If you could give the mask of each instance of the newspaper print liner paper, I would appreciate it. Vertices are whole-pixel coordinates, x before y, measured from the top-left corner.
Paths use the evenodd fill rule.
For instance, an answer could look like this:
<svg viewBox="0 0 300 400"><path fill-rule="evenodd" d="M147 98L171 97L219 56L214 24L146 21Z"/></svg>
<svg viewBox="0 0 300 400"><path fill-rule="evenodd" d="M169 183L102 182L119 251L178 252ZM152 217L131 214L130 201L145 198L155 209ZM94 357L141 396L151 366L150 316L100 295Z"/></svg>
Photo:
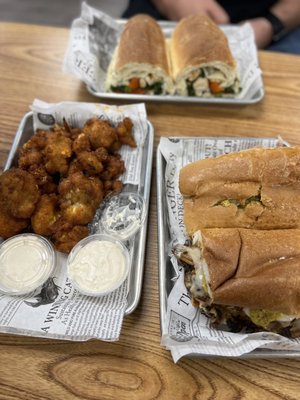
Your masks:
<svg viewBox="0 0 300 400"><path fill-rule="evenodd" d="M254 138L222 138L161 138L159 148L166 162L165 176L164 176L166 191L165 195L168 209L169 224L167 228L170 234L170 242L168 246L169 255L174 269L175 276L172 288L167 299L167 318L162 327L162 345L170 350L175 362L184 356L190 354L226 356L240 356L259 348L264 348L276 350L289 350L300 351L300 339L288 339L279 335L265 332L261 333L246 334L232 333L210 328L208 319L200 311L191 304L189 295L184 283L184 273L183 268L179 266L176 259L172 254L171 250L177 243L183 243L186 239L183 220L183 199L178 187L179 170L185 165L196 160L217 156L226 153L245 149L257 146L270 147L275 147L282 143L281 139L268 138L264 139Z"/></svg>
<svg viewBox="0 0 300 400"><path fill-rule="evenodd" d="M90 297L82 295L73 287L67 276L66 269L67 255L57 252L57 261L55 271L42 287L29 294L22 296L11 296L0 294L0 332L31 336L78 341L85 341L93 338L108 341L116 341L119 337L127 304L128 284L127 280L115 291L103 297ZM87 119L93 116L108 118L115 123L126 116L130 117L134 123L134 134L138 146L133 150L127 146L123 146L122 157L125 161L127 171L121 178L125 184L139 185L139 181L142 152L142 147L146 136L147 128L146 112L143 104L119 106L121 107L89 103L64 102L56 104L48 104L36 99L31 107L34 115L34 128L48 129L55 123L62 123L64 117L69 124L75 127L81 127ZM132 258L132 242L127 241L127 245Z"/></svg>
<svg viewBox="0 0 300 400"><path fill-rule="evenodd" d="M82 6L80 17L74 20L72 24L70 38L64 61L64 71L72 74L84 82L96 92L105 92L104 85L107 70L119 37L124 25L101 11L89 6L84 2ZM240 75L242 91L234 98L238 99L251 99L262 86L261 71L258 65L258 58L254 38L254 34L250 24L246 24L242 26L224 26L222 28L228 39L230 48L237 62L238 70ZM166 38L170 37L172 30L171 28L165 28L164 31Z"/></svg>

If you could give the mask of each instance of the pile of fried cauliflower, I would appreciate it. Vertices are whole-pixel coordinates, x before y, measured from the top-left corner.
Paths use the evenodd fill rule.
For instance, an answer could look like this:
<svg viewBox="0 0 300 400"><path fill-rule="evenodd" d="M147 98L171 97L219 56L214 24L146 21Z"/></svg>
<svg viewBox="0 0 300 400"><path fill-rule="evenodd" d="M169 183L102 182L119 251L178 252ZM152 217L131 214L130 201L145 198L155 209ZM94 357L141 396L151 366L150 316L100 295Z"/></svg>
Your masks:
<svg viewBox="0 0 300 400"><path fill-rule="evenodd" d="M121 191L123 186L122 181L118 179L125 171L124 161L117 152L122 145L137 146L133 136L133 124L130 118L125 117L116 127L110 121L93 118L87 121L81 129L71 127L64 121L63 125L56 125L49 131L37 130L30 140L22 146L19 152L18 165L2 173L0 177L0 237L7 238L24 231L36 233L47 237L51 240L58 251L68 253L77 242L89 234L87 225L92 221L96 211L103 199L111 193Z"/></svg>

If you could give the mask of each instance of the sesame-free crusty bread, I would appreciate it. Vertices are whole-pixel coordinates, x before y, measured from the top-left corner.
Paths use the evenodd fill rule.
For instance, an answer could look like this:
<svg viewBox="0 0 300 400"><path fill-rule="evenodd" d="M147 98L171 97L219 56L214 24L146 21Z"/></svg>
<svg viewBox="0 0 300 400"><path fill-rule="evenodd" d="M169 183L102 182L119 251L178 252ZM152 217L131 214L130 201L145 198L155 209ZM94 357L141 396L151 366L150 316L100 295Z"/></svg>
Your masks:
<svg viewBox="0 0 300 400"><path fill-rule="evenodd" d="M169 75L169 68L165 44L165 39L162 31L159 25L151 16L140 14L129 19L125 26L120 39L116 59L115 68L118 70L122 68L129 63L147 63L153 66L161 68Z"/></svg>
<svg viewBox="0 0 300 400"><path fill-rule="evenodd" d="M171 48L173 71L174 76L176 76L185 68L191 65L200 65L218 61L224 63L231 68L235 68L236 64L228 45L228 41L225 35L222 31L210 18L203 14L195 14L182 19L176 26L172 35Z"/></svg>
<svg viewBox="0 0 300 400"><path fill-rule="evenodd" d="M230 50L227 38L221 29L207 16L203 14L195 14L182 19L176 26L173 33L170 44L170 57L172 61L172 69L177 91L180 94L188 95L187 80L193 80L196 76L198 71L202 68L205 73L204 79L211 81L216 81L222 88L232 87L232 92L238 92L239 88L239 78L235 60ZM211 95L210 91L205 91L205 97ZM202 85L206 84L203 80Z"/></svg>
<svg viewBox="0 0 300 400"><path fill-rule="evenodd" d="M119 42L108 70L106 85L107 90L111 90L112 86L126 85L131 78L141 78L145 79L150 74L154 80L161 80L164 82L162 95L173 91L173 83L171 78L167 53L165 39L162 31L159 25L152 17L142 14L138 14L128 20L121 35Z"/></svg>
<svg viewBox="0 0 300 400"><path fill-rule="evenodd" d="M300 147L280 147L272 149L256 148L197 161L182 168L180 172L179 183L180 190L184 197L184 220L187 233L191 235L199 229L220 227L227 228L237 227L259 229L275 229L296 228L300 227Z"/></svg>
<svg viewBox="0 0 300 400"><path fill-rule="evenodd" d="M202 256L207 265L206 279L210 288L213 303L216 304L268 310L294 316L300 317L300 229L270 230L237 229L202 229L201 237Z"/></svg>

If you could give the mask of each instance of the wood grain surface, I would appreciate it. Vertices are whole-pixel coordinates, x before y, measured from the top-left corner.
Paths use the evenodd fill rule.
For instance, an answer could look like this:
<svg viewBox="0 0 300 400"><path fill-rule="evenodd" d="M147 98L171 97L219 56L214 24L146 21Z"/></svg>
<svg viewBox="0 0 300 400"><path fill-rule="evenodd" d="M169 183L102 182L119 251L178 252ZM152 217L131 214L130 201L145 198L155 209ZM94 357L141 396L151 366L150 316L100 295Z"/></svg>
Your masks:
<svg viewBox="0 0 300 400"><path fill-rule="evenodd" d="M300 359L265 359L185 358L174 364L169 352L160 346L157 229L155 161L154 162L145 271L141 301L135 312L125 318L120 339L117 343L94 341L80 343L0 334L0 399L10 400L17 399L29 400L108 399L128 400L179 399L300 399ZM213 106L147 103L148 116L155 129L155 148L161 136L182 135L281 136L292 144L300 144L300 57L273 53L259 52L265 88L265 97L259 104L246 106ZM101 101L88 93L83 84L76 79L62 72L62 64L70 31L66 29L7 23L0 23L0 166L3 167L20 120L27 111L34 98L39 98L47 102L72 101Z"/></svg>

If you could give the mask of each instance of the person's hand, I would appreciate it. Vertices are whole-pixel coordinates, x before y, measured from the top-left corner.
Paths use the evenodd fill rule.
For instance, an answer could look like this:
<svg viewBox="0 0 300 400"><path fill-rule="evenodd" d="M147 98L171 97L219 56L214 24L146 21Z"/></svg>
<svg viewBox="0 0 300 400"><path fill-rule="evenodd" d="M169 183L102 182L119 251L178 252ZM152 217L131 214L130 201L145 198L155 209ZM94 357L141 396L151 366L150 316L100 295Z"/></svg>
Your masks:
<svg viewBox="0 0 300 400"><path fill-rule="evenodd" d="M224 24L229 23L229 16L225 10L214 0L152 0L155 5L160 12L160 13L164 15L171 20L178 20L189 15L198 13L202 13L209 16L215 23L220 24Z"/></svg>
<svg viewBox="0 0 300 400"><path fill-rule="evenodd" d="M250 23L254 31L256 44L259 49L262 49L266 47L270 44L272 40L272 36L273 32L271 24L267 19L260 17L261 18L257 18L246 21Z"/></svg>
<svg viewBox="0 0 300 400"><path fill-rule="evenodd" d="M294 29L300 25L300 0L278 0L269 10L282 21L288 32ZM268 46L271 42L273 33L271 23L266 19L261 17L249 20L247 22L251 23L255 33L255 37L256 43L258 48L264 48Z"/></svg>

